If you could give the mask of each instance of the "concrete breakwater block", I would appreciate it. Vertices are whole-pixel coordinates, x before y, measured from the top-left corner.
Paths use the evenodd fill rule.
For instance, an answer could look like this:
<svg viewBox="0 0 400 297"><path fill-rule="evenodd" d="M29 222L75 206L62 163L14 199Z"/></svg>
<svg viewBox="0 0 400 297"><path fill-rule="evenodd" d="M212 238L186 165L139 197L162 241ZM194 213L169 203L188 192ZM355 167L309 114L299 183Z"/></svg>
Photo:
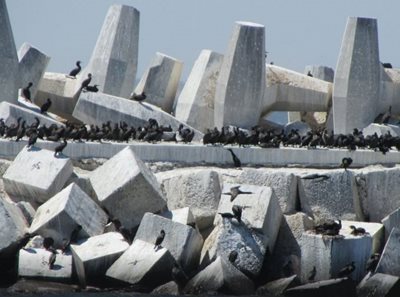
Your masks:
<svg viewBox="0 0 400 297"><path fill-rule="evenodd" d="M193 226L194 228L198 230L194 217L189 207L184 207L186 208L175 209L171 211L169 210L161 213L160 216L164 217L173 221L181 224Z"/></svg>
<svg viewBox="0 0 400 297"><path fill-rule="evenodd" d="M287 290L298 285L299 285L299 280L296 274L286 278L283 278L279 279L269 282L262 286L257 288L256 293L258 295L266 295L270 294L273 296L282 296L285 292Z"/></svg>
<svg viewBox="0 0 400 297"><path fill-rule="evenodd" d="M246 275L241 272L224 257L217 257L214 261L190 280L184 288L184 292L191 293L198 293L217 292L229 295L249 295L254 293L254 284Z"/></svg>
<svg viewBox="0 0 400 297"><path fill-rule="evenodd" d="M232 206L237 205L243 208L241 218L244 224L249 228L253 229L263 235L264 248L268 247L270 251L273 251L276 239L278 235L279 228L282 220L282 212L273 190L269 187L263 187L243 184L241 185L224 183L222 193L218 209L218 213L232 213ZM248 192L252 194L239 194L233 201L230 194L230 189L239 185L239 189L244 192ZM215 225L222 220L221 215L216 215L214 223Z"/></svg>
<svg viewBox="0 0 400 297"><path fill-rule="evenodd" d="M352 297L356 296L356 288L355 283L352 279L346 278L336 278L334 279L324 280L302 285L297 287L291 288L286 291L284 296L303 297L318 296L331 297L344 296L348 297Z"/></svg>
<svg viewBox="0 0 400 297"><path fill-rule="evenodd" d="M382 223L384 226L385 237L385 241L387 240L393 228L400 226L400 208L398 208L384 218L382 219Z"/></svg>
<svg viewBox="0 0 400 297"><path fill-rule="evenodd" d="M15 204L21 211L28 225L30 225L31 224L34 217L36 211L35 210L29 202L24 201L20 201Z"/></svg>
<svg viewBox="0 0 400 297"><path fill-rule="evenodd" d="M136 239L132 244L113 264L106 272L106 276L121 282L146 286L152 288L154 288L171 280L171 271L175 261L168 249L164 248L155 249L154 244L139 240Z"/></svg>
<svg viewBox="0 0 400 297"><path fill-rule="evenodd" d="M127 228L133 228L138 226L145 212L159 212L165 208L166 202L156 178L150 170L136 155L131 147L126 147L103 164L91 173L89 178L96 195L97 199L102 206L105 207L112 217L119 219L123 226Z"/></svg>
<svg viewBox="0 0 400 297"><path fill-rule="evenodd" d="M374 274L364 281L364 280L358 285L357 290L357 296L362 297L394 297L400 295L400 286L399 277L387 274L378 273Z"/></svg>
<svg viewBox="0 0 400 297"><path fill-rule="evenodd" d="M106 272L111 265L129 248L129 244L124 239L120 233L116 232L109 232L107 233L91 237L87 239L81 240L76 244L71 244L71 249L79 281L83 286L88 282L99 282L104 277Z"/></svg>
<svg viewBox="0 0 400 297"><path fill-rule="evenodd" d="M362 132L364 136L373 135L376 133L378 137L385 135L389 133L394 137L399 136L400 134L400 127L396 125L384 124L371 123L363 129L362 128Z"/></svg>
<svg viewBox="0 0 400 297"><path fill-rule="evenodd" d="M161 246L166 248L186 272L188 272L196 268L199 262L199 258L203 243L203 238L197 230L187 225L181 224L160 216L149 213L146 213L142 220L135 236L135 240L143 240L153 245L153 249L157 237L160 233L161 229L165 231L165 237L162 242Z"/></svg>
<svg viewBox="0 0 400 297"><path fill-rule="evenodd" d="M24 147L16 157L3 176L4 189L11 198L15 201L19 201L24 200L30 202L35 208L39 205L45 202L51 197L58 193L63 187L73 172L73 168L72 161L67 157L59 158L54 157L54 151L44 149L40 149L35 147L30 149Z"/></svg>
<svg viewBox="0 0 400 297"><path fill-rule="evenodd" d="M400 228L393 228L390 234L383 251L377 266L375 272L379 273L388 274L395 276L400 277L400 251L399 247L400 237Z"/></svg>
<svg viewBox="0 0 400 297"><path fill-rule="evenodd" d="M39 278L57 281L67 282L71 281L73 271L72 256L68 255L62 253L61 250L57 250L56 259L52 268L49 267L49 260L52 252L46 250L41 248L29 248L25 249L21 249L19 252L18 265L18 273L19 277L34 278Z"/></svg>
<svg viewBox="0 0 400 297"><path fill-rule="evenodd" d="M107 220L107 215L95 202L75 184L71 184L39 207L36 212L35 216L29 230L30 233L36 233L46 237L53 237L56 246L61 246L64 239L70 239L71 234L79 224L82 228L79 233L79 237L88 237L102 234Z"/></svg>
<svg viewBox="0 0 400 297"><path fill-rule="evenodd" d="M159 180L166 198L167 204L169 209L175 209L185 207L190 207L199 229L203 229L211 226L214 219L219 202L221 193L221 189L219 176L217 172L213 170L203 170L195 171L191 170L175 171L156 173L157 180Z"/></svg>

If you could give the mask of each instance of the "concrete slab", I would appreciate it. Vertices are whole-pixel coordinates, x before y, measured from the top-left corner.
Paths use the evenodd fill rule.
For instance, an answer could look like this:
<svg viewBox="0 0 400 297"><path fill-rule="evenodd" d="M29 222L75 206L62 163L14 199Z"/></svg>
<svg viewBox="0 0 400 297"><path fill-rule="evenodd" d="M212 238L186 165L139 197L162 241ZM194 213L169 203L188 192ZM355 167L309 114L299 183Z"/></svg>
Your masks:
<svg viewBox="0 0 400 297"><path fill-rule="evenodd" d="M375 133L379 136L387 134L389 132L393 137L400 136L400 128L399 126L386 124L385 125L381 124L371 123L362 130L364 136L371 135Z"/></svg>
<svg viewBox="0 0 400 297"><path fill-rule="evenodd" d="M40 234L44 237L53 237L56 247L61 247L64 239L70 239L71 234L79 224L83 228L79 233L79 238L83 238L102 234L107 220L107 215L102 209L75 184L71 184L39 207L36 212L34 219L28 232Z"/></svg>
<svg viewBox="0 0 400 297"><path fill-rule="evenodd" d="M21 211L26 220L27 224L29 225L31 224L36 211L35 210L29 202L24 201L20 201L16 203L16 205Z"/></svg>
<svg viewBox="0 0 400 297"><path fill-rule="evenodd" d="M20 201L22 200L30 202L35 208L39 205L43 203L56 194L61 190L72 173L73 167L71 160L68 158L55 158L53 151L35 148L29 149L26 146L17 156L13 162L9 167L3 176L4 189L11 198L15 201Z"/></svg>
<svg viewBox="0 0 400 297"><path fill-rule="evenodd" d="M263 25L247 22L236 22L231 37L228 47L223 60L220 73L218 77L215 96L214 117L214 125L220 128L226 125L233 125L245 128L249 128L257 124L261 115L261 99L263 96L265 85L265 29Z"/></svg>
<svg viewBox="0 0 400 297"><path fill-rule="evenodd" d="M349 227L352 225L356 227L365 229L368 234L372 239L372 252L371 254L375 253L379 253L381 252L385 242L384 233L385 229L383 224L379 223L374 223L354 221L349 221L343 220L341 221L342 227L340 234L347 236L355 236L351 234L352 229Z"/></svg>
<svg viewBox="0 0 400 297"><path fill-rule="evenodd" d="M171 211L169 210L161 213L160 215L175 222L180 223L185 225L189 225L194 226L194 228L198 230L194 217L189 207L185 207L183 208L175 209Z"/></svg>
<svg viewBox="0 0 400 297"><path fill-rule="evenodd" d="M268 295L269 294L273 296L282 296L285 292L286 290L296 286L299 285L299 280L296 274L286 278L277 279L273 281L271 281L262 286L257 288L256 293L258 295Z"/></svg>
<svg viewBox="0 0 400 297"><path fill-rule="evenodd" d="M182 121L204 133L206 132L206 129L214 126L214 100L217 82L223 59L223 55L210 50L202 50L194 65L178 98L175 110L175 114L176 118Z"/></svg>
<svg viewBox="0 0 400 297"><path fill-rule="evenodd" d="M307 297L312 296L337 297L335 296L356 296L356 283L352 279L346 278L336 278L334 279L324 280L302 285L289 289L285 292L285 296Z"/></svg>
<svg viewBox="0 0 400 297"><path fill-rule="evenodd" d="M133 228L138 226L143 216L147 212L159 212L165 208L166 202L156 178L146 165L141 161L129 146L117 154L91 173L89 178L92 186L96 194L97 201L104 207L105 207L112 216L119 219L123 226L127 228Z"/></svg>
<svg viewBox="0 0 400 297"><path fill-rule="evenodd" d="M398 296L400 293L400 286L399 277L394 276L380 273L376 273L369 277L366 281L359 284L357 288L357 296L362 297L381 297Z"/></svg>
<svg viewBox="0 0 400 297"><path fill-rule="evenodd" d="M375 271L377 273L389 274L395 276L400 277L400 252L399 248L400 234L400 229L395 227L392 230L386 243Z"/></svg>
<svg viewBox="0 0 400 297"><path fill-rule="evenodd" d="M398 208L384 218L382 219L382 223L384 226L385 240L386 242L393 228L400 226L400 208Z"/></svg>
<svg viewBox="0 0 400 297"><path fill-rule="evenodd" d="M144 73L138 84L134 90L135 95L144 92L148 98L144 99L149 103L159 107L164 111L168 113L172 111L176 93L177 92L181 75L183 66L183 62L175 58L166 55L162 53L157 52L150 65Z"/></svg>

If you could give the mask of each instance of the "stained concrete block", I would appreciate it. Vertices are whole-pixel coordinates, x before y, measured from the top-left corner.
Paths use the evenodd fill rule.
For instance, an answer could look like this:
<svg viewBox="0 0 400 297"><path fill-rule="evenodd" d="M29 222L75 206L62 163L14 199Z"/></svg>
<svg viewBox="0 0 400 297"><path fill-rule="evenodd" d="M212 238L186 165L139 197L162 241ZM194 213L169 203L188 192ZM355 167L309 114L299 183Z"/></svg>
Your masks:
<svg viewBox="0 0 400 297"><path fill-rule="evenodd" d="M375 133L379 136L387 134L389 132L393 137L400 136L400 128L399 126L386 124L385 125L381 124L371 123L362 130L363 136L372 135Z"/></svg>
<svg viewBox="0 0 400 297"><path fill-rule="evenodd" d="M141 160L136 155L130 147L127 147L103 164L103 165L92 172L89 178L98 200L101 205L106 208L113 217L119 219L125 228L133 228L139 225L145 212L158 212L164 209L166 204L158 182L153 174Z"/></svg>
<svg viewBox="0 0 400 297"><path fill-rule="evenodd" d="M25 218L28 225L30 225L31 224L36 212L35 210L29 202L24 201L20 201L16 203L16 205L21 211Z"/></svg>
<svg viewBox="0 0 400 297"><path fill-rule="evenodd" d="M214 100L217 82L223 59L223 55L209 50L202 50L192 69L190 74L177 100L175 111L176 118L182 121L204 133L206 132L206 129L214 126Z"/></svg>
<svg viewBox="0 0 400 297"><path fill-rule="evenodd" d="M395 276L400 277L400 251L399 247L400 235L400 229L395 227L392 230L386 243L375 271L377 273L389 274Z"/></svg>
<svg viewBox="0 0 400 297"><path fill-rule="evenodd" d="M149 213L146 213L142 220L135 236L135 240L142 240L151 244L153 249L155 241L161 230L164 230L166 234L161 246L166 248L186 272L188 272L196 268L198 263L203 243L203 239L197 230L189 226L175 222L163 217Z"/></svg>
<svg viewBox="0 0 400 297"><path fill-rule="evenodd" d="M160 215L175 222L180 223L186 225L193 225L196 230L196 222L192 213L189 207L187 207L183 208L175 209L171 211L169 210L161 213Z"/></svg>
<svg viewBox="0 0 400 297"><path fill-rule="evenodd" d="M145 92L147 97L145 101L159 107L167 113L171 113L176 93L178 88L183 66L183 62L161 53L157 52L155 57L148 68L145 72L134 90L134 93L139 94Z"/></svg>
<svg viewBox="0 0 400 297"><path fill-rule="evenodd" d="M333 91L333 112L334 128L335 134L344 134L351 133L354 128L362 129L371 123L380 111L379 97L380 77L381 66L379 56L377 20L371 18L349 17L343 37L342 44L337 63Z"/></svg>
<svg viewBox="0 0 400 297"><path fill-rule="evenodd" d="M261 270L266 250L264 243L262 241L263 238L257 233L253 231L243 224L239 224L235 219L224 219L219 223L218 223L205 241L202 249L200 262L202 267L207 265L219 256L223 257L227 259L231 251L235 250L238 254L238 258L235 262L235 266L241 271L254 276L257 276Z"/></svg>
<svg viewBox="0 0 400 297"><path fill-rule="evenodd" d="M392 111L394 114L398 114L400 110L400 105L397 99L400 89L400 69L394 69L396 68L390 69L381 67L381 75L380 94L379 99L381 103L379 107L380 108L379 112L375 112L376 114L383 113L387 111L390 105L392 107Z"/></svg>
<svg viewBox="0 0 400 297"><path fill-rule="evenodd" d="M56 194L61 190L72 173L73 167L71 160L68 158L55 158L53 151L38 148L30 149L24 147L7 170L3 176L4 189L11 198L15 201L19 201L24 200L30 202L35 208L42 203L43 203Z"/></svg>
<svg viewBox="0 0 400 297"><path fill-rule="evenodd" d="M83 286L88 282L92 282L94 281L99 282L104 277L106 272L111 265L129 248L129 244L124 239L122 235L118 232L109 232L103 234L91 237L87 239L81 240L76 244L71 244L71 249L79 281Z"/></svg>
<svg viewBox="0 0 400 297"><path fill-rule="evenodd" d="M134 7L123 5L112 5L108 11L89 62L87 66L82 72L78 79L80 85L82 80L86 79L88 73L91 73L96 84L99 84L99 91L108 94L128 98L132 88L132 84L135 80L136 76L138 59L140 12Z"/></svg>
<svg viewBox="0 0 400 297"><path fill-rule="evenodd" d="M83 228L79 233L79 237L88 237L102 234L107 221L107 215L102 209L75 184L71 184L46 202L37 209L34 219L30 227L29 232L39 234L45 237L53 237L56 246L61 246L64 239L69 239L72 232L79 224Z"/></svg>
<svg viewBox="0 0 400 297"><path fill-rule="evenodd" d="M233 125L245 128L249 128L257 124L261 115L262 102L265 86L265 29L263 25L247 22L236 22L231 37L226 53L225 53L217 83L215 96L214 115L214 125L220 128L226 125Z"/></svg>
<svg viewBox="0 0 400 297"><path fill-rule="evenodd" d="M140 103L130 100L99 93L94 93L82 93L74 109L73 116L78 119L87 124L95 124L99 125L111 119L115 122L125 121L128 125L132 125L136 127L141 126L147 123L149 118L153 118L161 125L167 126L171 125L172 129L176 131L180 124L184 124L172 116L153 105L146 103ZM204 135L200 131L196 130L195 131L194 141L200 141Z"/></svg>
<svg viewBox="0 0 400 297"><path fill-rule="evenodd" d="M41 248L28 248L26 249L22 249L19 251L18 266L18 273L19 277L33 278L38 279L44 279L56 281L69 282L72 280L72 276L73 272L72 267L72 256L64 254L59 250L57 251L56 258L54 265L52 269L49 268L49 258L52 253L51 252Z"/></svg>
<svg viewBox="0 0 400 297"><path fill-rule="evenodd" d="M19 74L18 59L13 35L9 17L5 0L1 0L0 3L0 65L2 65L3 71L0 71L0 97L2 101L7 101L11 103L17 103L19 80Z"/></svg>
<svg viewBox="0 0 400 297"><path fill-rule="evenodd" d="M351 230L352 231L350 227L352 225L358 228L359 227L364 228L368 234L372 239L372 250L371 254L374 253L380 253L383 247L385 242L384 233L385 229L383 224L379 223L374 223L354 221L349 221L343 220L341 221L342 227L340 234L341 234L345 236L353 236L355 235L351 235Z"/></svg>
<svg viewBox="0 0 400 297"><path fill-rule="evenodd" d="M30 82L34 83L30 89L31 95L31 100L34 101L37 90L40 83L50 60L50 57L28 43L25 42L18 51L19 68L20 78L20 82L19 87L24 88Z"/></svg>
<svg viewBox="0 0 400 297"><path fill-rule="evenodd" d="M384 226L385 237L385 241L387 240L393 228L400 226L400 208L398 208L384 218L382 219L382 223Z"/></svg>
<svg viewBox="0 0 400 297"><path fill-rule="evenodd" d="M232 212L232 206L235 205L241 206L243 210L241 219L246 226L258 232L263 235L263 239L264 247L272 251L274 248L279 229L282 219L282 212L276 196L272 188L266 187L242 184L240 186L240 191L250 192L253 194L240 194L231 203L231 195L223 193L229 193L231 188L239 185L235 184L224 183L221 197L217 213L223 213ZM214 223L216 225L224 219L220 215L216 215Z"/></svg>
<svg viewBox="0 0 400 297"><path fill-rule="evenodd" d="M203 229L211 226L214 219L219 202L221 193L221 189L219 176L217 172L212 170L185 170L175 171L161 172L156 175L161 185L167 201L168 209L175 209L185 207L190 207L199 229Z"/></svg>
<svg viewBox="0 0 400 297"><path fill-rule="evenodd" d="M106 276L126 283L133 284L142 285L147 287L154 288L171 280L171 271L175 260L167 248L154 249L154 244L139 240L135 240L129 248L124 253L106 272Z"/></svg>
<svg viewBox="0 0 400 297"><path fill-rule="evenodd" d="M399 296L400 292L400 286L399 277L394 276L387 274L378 273L374 274L364 281L364 280L358 285L357 290L357 296L362 297L392 297Z"/></svg>
<svg viewBox="0 0 400 297"><path fill-rule="evenodd" d="M217 292L229 295L251 295L254 291L254 286L253 282L228 261L222 257L217 257L214 261L203 270L196 275L189 281L184 290L186 292L196 292L200 291L201 293L212 292Z"/></svg>

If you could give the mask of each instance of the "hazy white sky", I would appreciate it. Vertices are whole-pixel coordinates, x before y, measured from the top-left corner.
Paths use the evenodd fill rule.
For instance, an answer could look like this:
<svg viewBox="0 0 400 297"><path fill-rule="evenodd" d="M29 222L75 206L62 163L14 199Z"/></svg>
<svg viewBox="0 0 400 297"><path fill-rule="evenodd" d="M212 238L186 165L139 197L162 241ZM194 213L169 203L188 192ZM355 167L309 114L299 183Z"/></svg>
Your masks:
<svg viewBox="0 0 400 297"><path fill-rule="evenodd" d="M378 18L381 62L391 62L395 67L399 65L400 40L398 32L400 25L400 0L361 0L357 1L347 0L324 1L319 0L195 0L50 0L6 0L17 49L26 41L37 47L52 58L47 71L68 72L74 67L75 60L80 60L87 65L109 6L116 3L133 6L140 11L140 28L139 61L137 76L139 78L157 51L170 55L184 62L183 81L188 76L194 62L202 49L211 49L221 53L225 52L235 22L240 20L256 22L266 26L266 48L270 53L266 62L273 61L277 65L302 72L306 64L323 65L335 68L342 37L348 16L361 16Z"/></svg>

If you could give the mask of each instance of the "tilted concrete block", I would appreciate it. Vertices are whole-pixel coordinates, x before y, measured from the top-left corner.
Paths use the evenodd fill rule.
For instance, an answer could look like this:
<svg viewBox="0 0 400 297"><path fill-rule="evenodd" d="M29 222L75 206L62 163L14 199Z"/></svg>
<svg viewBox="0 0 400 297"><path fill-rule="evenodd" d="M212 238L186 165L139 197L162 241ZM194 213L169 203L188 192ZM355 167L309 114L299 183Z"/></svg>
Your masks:
<svg viewBox="0 0 400 297"><path fill-rule="evenodd" d="M348 278L336 278L333 279L318 281L306 284L289 289L285 292L285 296L295 296L299 297L317 296L331 297L342 296L356 296L356 283L352 279Z"/></svg>
<svg viewBox="0 0 400 297"><path fill-rule="evenodd" d="M368 234L372 239L372 250L371 254L374 253L379 253L382 249L385 242L384 233L385 229L383 224L379 223L375 223L355 221L349 221L343 220L341 221L342 227L340 233L345 236L350 236L352 231L353 230L349 227L352 225L358 228L362 228L365 229Z"/></svg>
<svg viewBox="0 0 400 297"><path fill-rule="evenodd" d="M56 281L70 282L72 279L72 272L73 274L72 265L72 255L67 255L62 253L61 250L57 250L56 259L54 264L52 268L49 267L49 259L52 253L52 252L46 250L41 248L28 248L26 249L22 249L19 251L18 266L18 273L19 277L34 278L39 279L39 278Z"/></svg>
<svg viewBox="0 0 400 297"><path fill-rule="evenodd" d="M177 100L175 111L176 118L182 121L204 133L207 131L205 130L214 126L214 100L218 76L222 65L223 55L209 50L202 50L192 69L190 74Z"/></svg>
<svg viewBox="0 0 400 297"><path fill-rule="evenodd" d="M29 229L30 233L36 233L46 237L53 237L56 246L61 246L64 239L70 239L71 234L79 224L83 228L79 233L79 237L88 237L102 234L107 220L107 215L102 209L75 184L71 184L39 207L36 212L34 219Z"/></svg>
<svg viewBox="0 0 400 297"><path fill-rule="evenodd" d="M136 77L138 58L139 36L140 12L134 7L123 5L113 5L109 8L88 65L82 72L78 79L80 87L81 81L87 78L87 74L91 73L96 84L99 84L99 90L104 93L127 98L132 90L132 85Z"/></svg>
<svg viewBox="0 0 400 297"><path fill-rule="evenodd" d="M187 284L184 291L189 293L194 292L199 292L203 293L210 292L217 292L229 295L251 295L254 291L254 284L246 275L241 272L227 260L222 257L217 257L214 261L203 270L193 277Z"/></svg>
<svg viewBox="0 0 400 297"><path fill-rule="evenodd" d="M357 296L362 297L383 297L398 296L400 293L400 286L399 277L393 276L388 274L376 273L369 277L364 282L364 280L358 285L357 290Z"/></svg>
<svg viewBox="0 0 400 297"><path fill-rule="evenodd" d="M385 108L380 106L379 101L379 95L381 66L379 58L377 20L371 18L349 17L347 22L337 63L333 91L333 112L334 128L335 134L342 134L352 133L354 128L361 129L372 123L375 117Z"/></svg>
<svg viewBox="0 0 400 297"><path fill-rule="evenodd" d="M19 87L23 88L27 86L29 82L34 83L30 89L31 95L31 100L34 101L35 96L41 80L44 74L48 64L50 60L50 57L28 43L25 42L18 51L19 68L20 78L20 83Z"/></svg>
<svg viewBox="0 0 400 297"><path fill-rule="evenodd" d="M183 62L161 53L157 52L149 67L145 72L134 91L135 94L140 94L144 91L147 97L145 101L159 107L169 114L172 110L182 71L183 66Z"/></svg>
<svg viewBox="0 0 400 297"><path fill-rule="evenodd" d="M112 119L113 122L125 121L128 125L132 125L136 127L141 126L147 123L149 118L153 118L161 125L167 126L171 125L172 129L176 131L180 124L185 124L179 121L174 117L155 106L147 103L140 103L130 100L99 93L82 93L74 109L73 116L78 119L87 124L95 124L100 125ZM200 141L204 135L200 131L195 130L194 141Z"/></svg>
<svg viewBox="0 0 400 297"><path fill-rule="evenodd" d="M277 279L273 281L271 281L262 286L257 288L256 293L258 295L266 295L270 294L273 296L282 296L286 290L291 288L294 287L299 284L299 280L296 274L286 278Z"/></svg>
<svg viewBox="0 0 400 297"><path fill-rule="evenodd" d="M382 219L382 223L384 226L385 237L385 241L387 240L393 228L400 226L400 208L398 208L384 218Z"/></svg>
<svg viewBox="0 0 400 297"><path fill-rule="evenodd" d="M363 136L372 135L375 133L379 136L387 134L389 132L393 137L400 136L400 128L399 126L386 124L385 125L381 124L371 123L362 130Z"/></svg>
<svg viewBox="0 0 400 297"><path fill-rule="evenodd" d="M214 125L220 128L226 125L233 125L245 128L249 128L257 124L261 115L262 105L262 99L265 87L265 29L263 25L247 22L236 22L233 31L230 41L221 66L221 70L218 77L215 96L214 115Z"/></svg>
<svg viewBox="0 0 400 297"><path fill-rule="evenodd" d="M21 211L25 218L28 225L30 225L31 224L36 212L35 210L29 202L24 201L20 201L16 203L16 205Z"/></svg>
<svg viewBox="0 0 400 297"><path fill-rule="evenodd" d="M106 275L107 276L126 283L142 285L147 287L154 288L171 280L171 271L175 261L168 249L164 248L154 249L154 244L139 240L136 239L132 244L112 266L107 270Z"/></svg>
<svg viewBox="0 0 400 297"><path fill-rule="evenodd" d="M73 170L72 161L68 158L54 158L54 152L49 150L36 148L30 149L24 147L14 160L3 176L4 189L11 198L15 201L25 200L31 203L35 208L42 203L43 203L56 194L61 190L71 175Z"/></svg>
<svg viewBox="0 0 400 297"><path fill-rule="evenodd" d="M395 276L400 277L400 251L399 247L400 237L400 229L395 227L391 232L384 248L377 266L375 272L379 273L388 274Z"/></svg>
<svg viewBox="0 0 400 297"><path fill-rule="evenodd" d="M300 135L301 136L305 136L308 132L312 131L311 130L310 126L306 123L299 120L300 121L289 122L283 127L285 135L287 135L293 130L298 130L298 132Z"/></svg>
<svg viewBox="0 0 400 297"><path fill-rule="evenodd" d="M217 172L212 170L200 170L196 171L190 170L176 170L168 172L161 172L156 175L158 180L159 180L166 198L168 207L170 209L175 209L185 207L190 207L199 229L203 229L211 226L214 219L219 202L221 193L221 189L219 176Z"/></svg>
<svg viewBox="0 0 400 297"><path fill-rule="evenodd" d="M238 223L235 219L223 219L212 231L205 241L201 253L201 258L200 262L202 267L207 265L219 256L223 257L227 259L231 251L236 251L238 255L235 265L241 271L252 275L257 276L261 270L263 263L266 250L265 246L260 235L250 229L242 223Z"/></svg>
<svg viewBox="0 0 400 297"><path fill-rule="evenodd" d="M110 232L95 236L94 236L71 245L71 251L73 256L74 262L80 284L84 285L88 282L99 282L104 277L107 270L129 247L129 243L125 241L122 235L118 232Z"/></svg>
<svg viewBox="0 0 400 297"><path fill-rule="evenodd" d="M133 228L138 226L145 212L158 212L164 209L166 204L158 182L154 175L149 169L135 154L132 148L126 147L117 154L91 173L89 178L96 195L99 202L114 218L118 218L126 228Z"/></svg>
<svg viewBox="0 0 400 297"><path fill-rule="evenodd" d="M239 190L252 193L253 194L240 194L231 202L231 195L224 193L229 193L231 188L239 185L225 183L223 187L222 194L218 208L218 213L232 213L232 207L235 205L241 206L243 209L241 218L244 224L249 228L253 229L263 235L264 248L268 247L270 251L273 251L281 222L282 220L282 212L275 194L272 188L268 187L241 184ZM220 215L216 215L214 223L216 225L223 219Z"/></svg>
<svg viewBox="0 0 400 297"><path fill-rule="evenodd" d="M186 208L175 209L171 211L169 210L161 213L160 215L175 222L180 223L186 225L193 225L196 230L196 223L193 215L189 207L184 207Z"/></svg>
<svg viewBox="0 0 400 297"><path fill-rule="evenodd" d="M315 78L329 82L333 82L334 78L334 69L331 68L331 67L319 65L308 65L305 67L304 74L307 74L309 71L314 78Z"/></svg>
<svg viewBox="0 0 400 297"><path fill-rule="evenodd" d="M382 65L381 70L380 92L379 101L380 101L379 112L375 115L386 112L391 105L392 109L392 113L397 114L400 110L400 104L398 99L398 95L400 91L400 69L391 68L393 69L385 68Z"/></svg>
<svg viewBox="0 0 400 297"><path fill-rule="evenodd" d="M163 217L149 213L146 213L142 220L135 236L135 240L142 240L152 244L153 249L157 237L163 229L166 234L161 246L166 248L186 272L188 272L196 268L198 263L203 243L203 239L198 231L190 226L175 222Z"/></svg>
<svg viewBox="0 0 400 297"><path fill-rule="evenodd" d="M1 0L0 3L0 64L3 70L0 73L0 97L2 101L7 101L11 103L17 103L18 94L19 78L19 73L18 60L14 38L9 18L6 4L6 0Z"/></svg>

